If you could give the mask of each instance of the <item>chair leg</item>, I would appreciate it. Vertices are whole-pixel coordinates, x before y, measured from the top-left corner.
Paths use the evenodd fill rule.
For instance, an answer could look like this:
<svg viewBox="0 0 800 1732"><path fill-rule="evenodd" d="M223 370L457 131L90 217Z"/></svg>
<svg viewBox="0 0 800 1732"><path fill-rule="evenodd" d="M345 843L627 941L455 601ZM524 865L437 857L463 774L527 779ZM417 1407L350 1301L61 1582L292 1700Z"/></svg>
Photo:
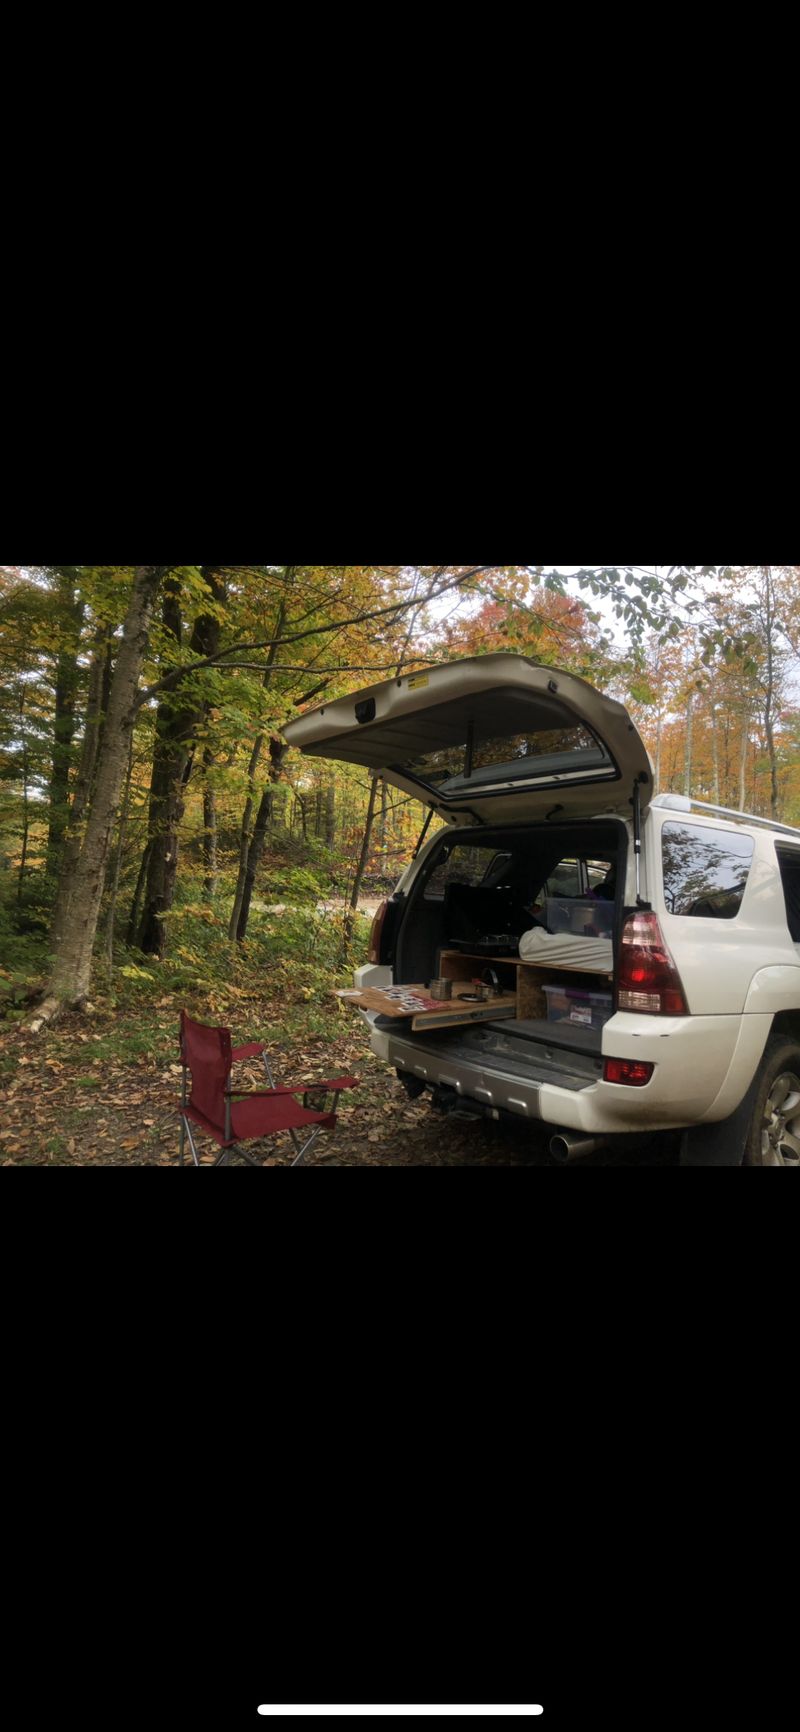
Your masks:
<svg viewBox="0 0 800 1732"><path fill-rule="evenodd" d="M193 1159L193 1163L195 1167L200 1167L200 1162L190 1122L187 1117L183 1117L182 1122L190 1147Z"/></svg>
<svg viewBox="0 0 800 1732"><path fill-rule="evenodd" d="M180 1136L179 1159L179 1163L182 1167L185 1163L186 1128L185 1121L181 1117L180 1126Z"/></svg>
<svg viewBox="0 0 800 1732"><path fill-rule="evenodd" d="M219 1158L214 1164L218 1167L231 1164L231 1159L233 1155L237 1155L252 1167L258 1167L259 1163L246 1152L241 1146L235 1144L223 1150Z"/></svg>
<svg viewBox="0 0 800 1732"><path fill-rule="evenodd" d="M320 1134L323 1127L317 1126L299 1151L296 1160L292 1163L292 1167L296 1167L304 1164L306 1156ZM297 1143L295 1139L295 1147L297 1147Z"/></svg>
<svg viewBox="0 0 800 1732"><path fill-rule="evenodd" d="M238 1145L236 1145L234 1151L248 1164L253 1167L259 1167L259 1162L248 1154L246 1150Z"/></svg>

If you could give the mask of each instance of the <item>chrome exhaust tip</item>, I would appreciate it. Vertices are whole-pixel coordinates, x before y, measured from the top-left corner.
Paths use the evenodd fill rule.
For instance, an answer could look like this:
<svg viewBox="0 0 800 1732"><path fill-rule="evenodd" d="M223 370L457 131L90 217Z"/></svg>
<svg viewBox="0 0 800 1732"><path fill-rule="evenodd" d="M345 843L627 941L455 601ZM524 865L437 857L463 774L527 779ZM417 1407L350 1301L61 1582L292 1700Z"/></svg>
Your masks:
<svg viewBox="0 0 800 1732"><path fill-rule="evenodd" d="M550 1152L556 1160L563 1164L591 1154L602 1146L602 1139L584 1136L567 1132L562 1132L553 1136L550 1143Z"/></svg>

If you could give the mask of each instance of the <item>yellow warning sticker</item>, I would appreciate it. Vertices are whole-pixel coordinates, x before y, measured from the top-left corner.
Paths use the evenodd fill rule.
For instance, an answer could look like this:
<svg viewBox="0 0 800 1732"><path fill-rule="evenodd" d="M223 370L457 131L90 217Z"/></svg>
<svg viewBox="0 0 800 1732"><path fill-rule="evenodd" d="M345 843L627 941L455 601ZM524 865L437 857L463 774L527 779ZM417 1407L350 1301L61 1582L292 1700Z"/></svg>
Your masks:
<svg viewBox="0 0 800 1732"><path fill-rule="evenodd" d="M417 690L428 686L430 682L430 678L428 674L417 674L408 678L408 690Z"/></svg>

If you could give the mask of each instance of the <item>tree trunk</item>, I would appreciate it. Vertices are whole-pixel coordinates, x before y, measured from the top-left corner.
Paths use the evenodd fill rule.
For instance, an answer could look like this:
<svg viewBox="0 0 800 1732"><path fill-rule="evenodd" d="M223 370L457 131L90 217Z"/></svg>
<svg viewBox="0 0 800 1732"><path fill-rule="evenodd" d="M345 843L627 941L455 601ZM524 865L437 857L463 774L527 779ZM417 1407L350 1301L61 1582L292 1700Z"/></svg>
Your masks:
<svg viewBox="0 0 800 1732"><path fill-rule="evenodd" d="M780 801L777 756L774 728L774 724L771 719L766 728L768 753L770 769L770 814L773 820L777 821L780 817Z"/></svg>
<svg viewBox="0 0 800 1732"><path fill-rule="evenodd" d="M88 679L87 702L82 749L67 830L63 843L51 933L51 948L57 953L65 932L74 871L80 855L83 837L83 821L91 799L103 725L103 693L109 656L110 627L104 625L97 630L94 640Z"/></svg>
<svg viewBox="0 0 800 1732"><path fill-rule="evenodd" d="M53 968L47 996L31 1026L36 1032L64 1005L81 1005L89 993L93 953L111 840L136 717L135 702L141 671L146 657L153 612L164 568L159 566L138 566L111 688L102 751L98 765L93 799L80 855L71 874L66 928Z"/></svg>
<svg viewBox="0 0 800 1732"><path fill-rule="evenodd" d="M24 880L27 862L29 835L29 761L24 712L25 694L25 686L21 683L19 705L20 730L22 741L23 784L23 827L21 856L17 892L17 903L21 904L23 896Z"/></svg>
<svg viewBox="0 0 800 1732"><path fill-rule="evenodd" d="M693 733L694 711L694 696L691 692L687 697L686 717L685 783L684 790L686 797L691 798L692 794L693 768Z"/></svg>
<svg viewBox="0 0 800 1732"><path fill-rule="evenodd" d="M718 712L716 703L712 702L711 711L712 733L713 777L714 801L717 806L721 806L720 769L719 742L719 729Z"/></svg>
<svg viewBox="0 0 800 1732"><path fill-rule="evenodd" d="M271 817L276 786L279 781L284 761L288 752L288 747L281 739L272 738L270 742L270 784L263 793L249 851L237 936L238 943L244 942L248 926L253 892L263 853L267 831Z"/></svg>
<svg viewBox="0 0 800 1732"><path fill-rule="evenodd" d="M265 731L256 739L251 756L248 774L249 791L243 815L240 833L238 878L229 925L229 939L234 942L239 935L248 871L249 855L253 840L252 822L256 795L256 777L267 735ZM281 637L286 619L288 603L288 590L296 568L286 566L284 575L285 581L285 593L280 605L273 635L276 640ZM269 689L272 678L272 670L277 654L277 644L273 644L268 655L263 684L265 690Z"/></svg>
<svg viewBox="0 0 800 1732"><path fill-rule="evenodd" d="M133 768L133 730L131 733L125 788L118 832L118 842L114 862L111 882L106 934L106 963L110 980L113 970L115 929L121 867L130 806Z"/></svg>
<svg viewBox="0 0 800 1732"><path fill-rule="evenodd" d="M770 796L771 816L775 821L779 816L779 791L775 726L779 711L780 697L779 693L781 669L778 636L779 625L773 569L768 566L763 569L763 583L761 591L761 615L766 653L766 680L764 694L764 718L765 738L770 770Z"/></svg>
<svg viewBox="0 0 800 1732"><path fill-rule="evenodd" d="M144 953L161 957L165 952L167 932L164 916L170 912L174 900L179 848L179 829L185 806L185 791L191 771L196 736L207 710L191 681L185 680L176 695L167 695L158 706L154 759L150 793L147 879L136 943ZM220 623L216 616L202 614L195 626L190 645L193 656L205 658L219 653ZM164 602L164 626L179 647L182 634L180 589L174 583L168 587ZM202 567L202 574L215 601L222 599L222 590L212 568Z"/></svg>
<svg viewBox="0 0 800 1732"><path fill-rule="evenodd" d="M381 780L381 808L379 826L379 848L381 856L382 870L385 874L388 854L388 793L386 781Z"/></svg>
<svg viewBox="0 0 800 1732"><path fill-rule="evenodd" d="M336 781L331 777L326 792L326 811L325 834L326 844L329 849L334 850L336 841Z"/></svg>
<svg viewBox="0 0 800 1732"><path fill-rule="evenodd" d="M256 739L251 755L248 771L248 782L249 790L242 818L239 841L239 862L237 882L229 924L229 938L234 941L238 933L244 896L249 854L253 838L253 813L255 809L256 785L256 776L267 735L262 733Z"/></svg>
<svg viewBox="0 0 800 1732"><path fill-rule="evenodd" d="M142 856L129 919L126 940L129 947L134 947L140 922L142 898L147 877L152 847L152 843L147 843Z"/></svg>
<svg viewBox="0 0 800 1732"><path fill-rule="evenodd" d="M730 749L731 745L731 716L727 706L723 704L723 742L724 748L721 772L721 784L723 792L722 802L730 808L735 804L732 787Z"/></svg>
<svg viewBox="0 0 800 1732"><path fill-rule="evenodd" d="M765 735L770 771L770 799L771 815L774 821L779 818L779 795L777 754L775 736L774 687L772 681L772 671L770 666L770 682L767 693L765 707Z"/></svg>
<svg viewBox="0 0 800 1732"><path fill-rule="evenodd" d="M164 910L170 857L170 836L177 799L176 785L182 778L185 750L181 734L182 713L186 703L185 689L176 697L164 697L157 707L154 754L149 797L147 853L147 869L138 926L134 941L145 953L161 955L165 929L158 916ZM181 586L179 580L171 579L165 586L162 607L162 623L168 638L179 648L182 640Z"/></svg>
<svg viewBox="0 0 800 1732"><path fill-rule="evenodd" d="M79 653L80 636L85 610L84 601L75 598L75 583L71 573L64 573L61 578L60 601L63 607L66 635L57 658L55 685L55 707L52 764L49 792L49 826L47 850L47 872L50 877L56 876L69 817L69 782L72 763L72 749L76 726L76 699L80 682Z"/></svg>
<svg viewBox="0 0 800 1732"><path fill-rule="evenodd" d="M216 792L209 780L209 772L213 766L214 758L207 746L204 752L204 818L203 847L205 870L203 893L204 902L210 906L216 897L218 875L217 854L217 817Z"/></svg>
<svg viewBox="0 0 800 1732"><path fill-rule="evenodd" d="M399 844L402 840L404 832L405 819L409 803L398 799L393 794L392 799L392 828L394 839Z"/></svg>
<svg viewBox="0 0 800 1732"><path fill-rule="evenodd" d="M350 912L345 926L347 942L350 942L358 909L363 881L369 858L376 806L378 787L378 780L374 779L372 783L361 851L350 902Z"/></svg>
<svg viewBox="0 0 800 1732"><path fill-rule="evenodd" d="M749 714L745 711L742 716L742 726L740 758L739 797L739 810L743 812L746 810L746 804L747 796L746 792L748 760L749 736Z"/></svg>

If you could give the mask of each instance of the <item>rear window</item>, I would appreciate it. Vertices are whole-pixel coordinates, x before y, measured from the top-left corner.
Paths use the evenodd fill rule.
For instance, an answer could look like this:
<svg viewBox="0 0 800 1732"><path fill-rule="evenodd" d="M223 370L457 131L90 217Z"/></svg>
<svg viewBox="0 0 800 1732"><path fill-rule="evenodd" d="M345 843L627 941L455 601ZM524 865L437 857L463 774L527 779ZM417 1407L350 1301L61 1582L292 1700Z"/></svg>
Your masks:
<svg viewBox="0 0 800 1732"><path fill-rule="evenodd" d="M556 786L562 778L593 773L614 774L612 760L587 728L571 728L535 731L481 739L477 728L471 738L418 755L394 766L396 770L409 774L446 797L516 781L536 780L545 785L551 782Z"/></svg>
<svg viewBox="0 0 800 1732"><path fill-rule="evenodd" d="M668 823L663 826L662 839L665 906L669 914L678 916L726 920L735 919L740 910L753 859L755 845L752 837L735 835L698 826Z"/></svg>

